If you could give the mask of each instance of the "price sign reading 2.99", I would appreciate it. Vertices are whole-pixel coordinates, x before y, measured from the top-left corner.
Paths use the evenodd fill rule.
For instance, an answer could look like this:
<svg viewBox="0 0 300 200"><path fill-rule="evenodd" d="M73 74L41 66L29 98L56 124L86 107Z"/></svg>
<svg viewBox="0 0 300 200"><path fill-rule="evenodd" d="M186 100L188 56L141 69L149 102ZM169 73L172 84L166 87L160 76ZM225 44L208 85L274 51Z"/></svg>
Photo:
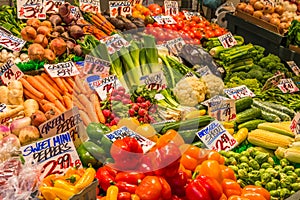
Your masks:
<svg viewBox="0 0 300 200"><path fill-rule="evenodd" d="M110 17L117 17L119 15L126 17L127 15L131 15L132 13L132 9L131 5L129 1L110 1L109 3Z"/></svg>
<svg viewBox="0 0 300 200"><path fill-rule="evenodd" d="M17 2L17 6L18 18L21 19L26 19L35 18L42 19L46 19L46 9L44 9L43 4L43 0L18 0Z"/></svg>

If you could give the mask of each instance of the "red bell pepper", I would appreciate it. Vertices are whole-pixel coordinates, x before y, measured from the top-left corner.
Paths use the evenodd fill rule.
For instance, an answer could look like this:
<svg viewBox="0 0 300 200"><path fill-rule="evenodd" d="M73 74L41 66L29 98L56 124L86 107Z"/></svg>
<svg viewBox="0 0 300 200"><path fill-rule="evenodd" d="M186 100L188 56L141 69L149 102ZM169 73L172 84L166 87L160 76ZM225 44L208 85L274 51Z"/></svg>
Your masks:
<svg viewBox="0 0 300 200"><path fill-rule="evenodd" d="M98 180L100 187L105 191L107 191L108 187L112 184L113 184L115 180L115 176L117 175L117 170L114 169L108 166L103 166L97 170L96 177Z"/></svg>
<svg viewBox="0 0 300 200"><path fill-rule="evenodd" d="M188 178L186 173L182 171L178 171L175 176L169 177L166 179L170 185L172 189L172 193L178 196L178 197L182 197L185 196L185 187L187 184Z"/></svg>
<svg viewBox="0 0 300 200"><path fill-rule="evenodd" d="M115 167L120 168L120 170L130 170L137 169L137 164L138 166L139 161L143 154L143 150L141 146L135 138L125 137L126 138L118 139L113 142L112 146L110 150L111 155L115 162Z"/></svg>
<svg viewBox="0 0 300 200"><path fill-rule="evenodd" d="M118 195L117 200L131 200L131 194L128 192L119 192Z"/></svg>
<svg viewBox="0 0 300 200"><path fill-rule="evenodd" d="M130 194L134 194L137 188L137 185L131 184L126 182L120 181L116 183L115 182L115 186L117 186L118 187L120 192L129 192Z"/></svg>
<svg viewBox="0 0 300 200"><path fill-rule="evenodd" d="M122 181L128 183L136 185L138 185L138 184L145 176L145 174L136 172L120 172L116 175L115 180L117 182Z"/></svg>
<svg viewBox="0 0 300 200"><path fill-rule="evenodd" d="M201 181L197 179L194 179L188 184L185 191L186 191L186 198L189 200L196 200L194 199L201 200L215 200L213 199L212 199L209 193L201 183Z"/></svg>
<svg viewBox="0 0 300 200"><path fill-rule="evenodd" d="M200 181L202 185L209 193L212 199L220 199L223 193L223 190L221 184L214 178L206 176L198 176L197 179L200 180Z"/></svg>

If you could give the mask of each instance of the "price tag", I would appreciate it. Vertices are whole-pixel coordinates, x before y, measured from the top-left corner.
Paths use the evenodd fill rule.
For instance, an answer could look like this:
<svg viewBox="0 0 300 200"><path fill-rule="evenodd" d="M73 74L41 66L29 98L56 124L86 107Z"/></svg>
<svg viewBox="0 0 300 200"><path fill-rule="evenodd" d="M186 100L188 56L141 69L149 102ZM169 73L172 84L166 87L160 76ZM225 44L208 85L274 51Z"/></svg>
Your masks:
<svg viewBox="0 0 300 200"><path fill-rule="evenodd" d="M217 95L201 103L203 105L207 106L208 107L210 102L219 101L228 100L229 98L223 96Z"/></svg>
<svg viewBox="0 0 300 200"><path fill-rule="evenodd" d="M174 16L178 15L179 11L179 9L178 2L176 1L164 1L165 15Z"/></svg>
<svg viewBox="0 0 300 200"><path fill-rule="evenodd" d="M86 55L85 58L84 64L84 68L83 73L86 74L95 74L100 75L101 78L105 78L105 77L109 76L109 72L111 64L108 61L88 55Z"/></svg>
<svg viewBox="0 0 300 200"><path fill-rule="evenodd" d="M192 72L188 72L186 75L185 74L183 78L192 77L196 77L197 78Z"/></svg>
<svg viewBox="0 0 300 200"><path fill-rule="evenodd" d="M143 76L140 79L140 83L144 85L146 85L147 88L151 90L159 90L167 88L167 84L166 79L162 71L160 71L158 72Z"/></svg>
<svg viewBox="0 0 300 200"><path fill-rule="evenodd" d="M104 78L100 80L100 83L97 79L97 83L93 83L94 91L95 89L98 95L101 99L102 101L106 99L108 94L110 94L113 90L114 89L119 87L122 86L120 82L116 76L117 75L111 75L109 76Z"/></svg>
<svg viewBox="0 0 300 200"><path fill-rule="evenodd" d="M89 12L94 13L101 12L100 1L101 0L79 0L80 10L82 10L84 12Z"/></svg>
<svg viewBox="0 0 300 200"><path fill-rule="evenodd" d="M123 127L105 135L111 142L113 142L118 139L121 139L126 137L135 138L141 146L143 150L144 153L148 152L154 145L155 147L155 143L141 135L138 134L128 128L124 126Z"/></svg>
<svg viewBox="0 0 300 200"><path fill-rule="evenodd" d="M155 16L152 16L152 17L157 23L161 25L168 24L172 25L173 24L177 24L177 23L172 16L166 16L159 15Z"/></svg>
<svg viewBox="0 0 300 200"><path fill-rule="evenodd" d="M71 5L70 8L70 16L71 14L76 22L78 19L83 19L82 13L81 12L79 8L79 7Z"/></svg>
<svg viewBox="0 0 300 200"><path fill-rule="evenodd" d="M194 67L195 71L199 74L201 75L199 76L205 76L209 74L213 74L208 66L202 66L204 67L197 65L195 66Z"/></svg>
<svg viewBox="0 0 300 200"><path fill-rule="evenodd" d="M171 53L175 55L179 55L180 52L182 48L185 44L184 40L180 37L172 40L167 41L167 46Z"/></svg>
<svg viewBox="0 0 300 200"><path fill-rule="evenodd" d="M295 134L295 135L300 134L300 113L298 112L293 119L290 126L291 131Z"/></svg>
<svg viewBox="0 0 300 200"><path fill-rule="evenodd" d="M129 1L131 5L131 6L135 6L137 4L142 4L143 2L143 0L129 0Z"/></svg>
<svg viewBox="0 0 300 200"><path fill-rule="evenodd" d="M46 13L52 14L53 13L58 13L59 9L60 6L66 2L63 0L44 0L43 3L44 7L46 11Z"/></svg>
<svg viewBox="0 0 300 200"><path fill-rule="evenodd" d="M282 92L285 93L291 93L298 92L299 90L299 89L292 80L293 79L288 78L290 79L281 79L278 85L277 85Z"/></svg>
<svg viewBox="0 0 300 200"><path fill-rule="evenodd" d="M293 61L287 61L287 63L292 70L295 74L297 76L299 76L300 74L300 70L296 63Z"/></svg>
<svg viewBox="0 0 300 200"><path fill-rule="evenodd" d="M47 72L52 78L57 77L66 77L75 76L79 74L81 74L80 73L75 65L72 61L69 61L69 62L54 64L45 64L44 67Z"/></svg>
<svg viewBox="0 0 300 200"><path fill-rule="evenodd" d="M17 0L17 7L18 19L26 19L35 18L42 19L46 19L46 9L44 9L43 4L43 0Z"/></svg>
<svg viewBox="0 0 300 200"><path fill-rule="evenodd" d="M15 36L10 33L4 31L1 26L0 33L0 46L1 46L10 50L20 52L23 47L25 44L27 42Z"/></svg>
<svg viewBox="0 0 300 200"><path fill-rule="evenodd" d="M132 10L131 3L128 1L109 1L109 7L110 13L110 17L117 17L119 15L126 17L127 15L131 15L132 14Z"/></svg>
<svg viewBox="0 0 300 200"><path fill-rule="evenodd" d="M216 120L215 120L208 125L197 133L196 134L205 145L210 149L218 151L225 150L223 151L228 151L234 148L238 143L233 137L233 136L229 134L227 130Z"/></svg>
<svg viewBox="0 0 300 200"><path fill-rule="evenodd" d="M218 120L219 121L230 121L236 118L235 100L233 99L228 99L230 100L213 101L209 102L208 105L208 110L209 116L210 116Z"/></svg>
<svg viewBox="0 0 300 200"><path fill-rule="evenodd" d="M7 110L7 105L5 103L1 103L0 106L0 113L6 112Z"/></svg>
<svg viewBox="0 0 300 200"><path fill-rule="evenodd" d="M106 37L104 38L99 41L105 44L106 44L109 54L112 54L118 51L123 47L128 47L130 45L129 42L122 37L118 34L114 34L114 35Z"/></svg>
<svg viewBox="0 0 300 200"><path fill-rule="evenodd" d="M69 168L74 167L81 168L82 166L80 159L73 143L69 131L61 134L45 139L37 141L31 144L21 147L21 149L25 162L35 163L42 168L39 177L41 180L45 177L52 174L62 174L66 172Z"/></svg>
<svg viewBox="0 0 300 200"><path fill-rule="evenodd" d="M184 9L183 13L185 17L187 20L191 20L192 18L192 17L196 16L197 17L201 17L201 14L197 12L195 12L185 11Z"/></svg>
<svg viewBox="0 0 300 200"><path fill-rule="evenodd" d="M225 33L224 35L218 37L219 40L224 48L229 48L234 46L237 45L237 42L233 36L231 32L227 32L229 33Z"/></svg>
<svg viewBox="0 0 300 200"><path fill-rule="evenodd" d="M267 80L264 85L262 89L262 91L266 90L274 86L277 86L278 85L280 80L284 78L285 78L285 77L284 73L279 73L275 75Z"/></svg>
<svg viewBox="0 0 300 200"><path fill-rule="evenodd" d="M0 76L3 83L3 84L8 85L11 81L18 80L23 77L24 74L23 73L13 62L12 60L8 60L5 64L0 67Z"/></svg>
<svg viewBox="0 0 300 200"><path fill-rule="evenodd" d="M74 143L76 148L83 142L87 140L88 138L87 134L84 127L83 121L81 118L77 107L73 107L73 108L49 120L45 122L38 127L40 133L43 138L48 138L68 131Z"/></svg>
<svg viewBox="0 0 300 200"><path fill-rule="evenodd" d="M99 75L89 75L85 77L85 79L89 86L92 90L95 90L95 88L100 87L101 83L102 83L101 78Z"/></svg>
<svg viewBox="0 0 300 200"><path fill-rule="evenodd" d="M240 86L233 88L224 89L224 92L232 99L239 99L245 97L254 97L255 95L247 86L243 85L241 86Z"/></svg>

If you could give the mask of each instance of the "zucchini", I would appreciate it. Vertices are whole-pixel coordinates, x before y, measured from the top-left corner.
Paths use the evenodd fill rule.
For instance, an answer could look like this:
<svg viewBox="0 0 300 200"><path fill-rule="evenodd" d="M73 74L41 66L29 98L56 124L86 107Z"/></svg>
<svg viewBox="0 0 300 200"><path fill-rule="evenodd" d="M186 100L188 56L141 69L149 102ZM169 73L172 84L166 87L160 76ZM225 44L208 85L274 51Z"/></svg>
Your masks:
<svg viewBox="0 0 300 200"><path fill-rule="evenodd" d="M291 117L288 115L284 113L274 109L265 105L261 102L256 100L253 100L253 105L258 108L269 113L275 114L276 115L283 121L291 121Z"/></svg>
<svg viewBox="0 0 300 200"><path fill-rule="evenodd" d="M294 118L294 117L296 113L294 110L290 109L285 106L278 104L270 102L261 102L265 105L269 107L280 111L281 112L282 112L288 115L292 118Z"/></svg>
<svg viewBox="0 0 300 200"><path fill-rule="evenodd" d="M235 101L236 112L238 113L243 111L251 107L252 103L253 103L253 99L250 97L245 97L240 99L239 99Z"/></svg>
<svg viewBox="0 0 300 200"><path fill-rule="evenodd" d="M241 112L236 115L236 120L235 118L236 123L240 124L247 121L258 118L261 116L261 110L257 108L250 108L248 109L247 109Z"/></svg>
<svg viewBox="0 0 300 200"><path fill-rule="evenodd" d="M253 119L255 120L251 120L243 123L239 125L238 124L238 128L239 130L243 128L247 128L249 131L252 130L256 129L257 128L259 124L266 122L265 120L257 119Z"/></svg>
<svg viewBox="0 0 300 200"><path fill-rule="evenodd" d="M262 111L262 119L263 119L269 122L279 122L281 121L280 117L272 113L267 112L262 110L261 113Z"/></svg>

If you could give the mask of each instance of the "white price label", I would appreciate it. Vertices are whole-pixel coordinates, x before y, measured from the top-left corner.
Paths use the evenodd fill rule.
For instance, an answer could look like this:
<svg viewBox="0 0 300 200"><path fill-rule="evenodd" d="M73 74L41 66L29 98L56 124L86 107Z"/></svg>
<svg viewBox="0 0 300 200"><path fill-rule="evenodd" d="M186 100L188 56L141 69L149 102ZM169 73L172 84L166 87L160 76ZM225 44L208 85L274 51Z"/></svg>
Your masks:
<svg viewBox="0 0 300 200"><path fill-rule="evenodd" d="M102 85L101 77L98 75L89 75L85 77L85 79L89 86L92 90L95 90L95 88L100 87L101 83Z"/></svg>
<svg viewBox="0 0 300 200"><path fill-rule="evenodd" d="M8 60L5 64L0 67L0 74L2 82L6 85L8 85L11 81L18 80L23 77L24 74L23 73L13 62L12 60Z"/></svg>
<svg viewBox="0 0 300 200"><path fill-rule="evenodd" d="M167 41L167 46L171 53L175 55L179 55L179 54L181 50L185 44L184 40L180 37L172 40Z"/></svg>
<svg viewBox="0 0 300 200"><path fill-rule="evenodd" d="M127 15L131 15L132 14L132 10L131 3L128 1L109 1L109 5L110 17L117 17L119 15L126 17Z"/></svg>
<svg viewBox="0 0 300 200"><path fill-rule="evenodd" d="M193 16L194 18L194 16L197 17L201 17L201 14L197 12L193 12L187 11L184 10L183 12L185 17L187 20L191 20Z"/></svg>
<svg viewBox="0 0 300 200"><path fill-rule="evenodd" d="M79 0L80 10L84 11L82 12L87 12L96 13L101 12L100 1L101 0Z"/></svg>
<svg viewBox="0 0 300 200"><path fill-rule="evenodd" d="M100 75L101 78L105 78L105 77L109 76L109 72L111 64L108 61L88 55L86 55L85 58L84 62L84 66L83 73L85 74L89 74Z"/></svg>
<svg viewBox="0 0 300 200"><path fill-rule="evenodd" d="M224 92L232 99L239 99L245 97L254 97L255 95L247 86L243 85L241 86L240 86L233 88L224 89Z"/></svg>
<svg viewBox="0 0 300 200"><path fill-rule="evenodd" d="M161 25L168 24L172 25L173 24L177 24L177 23L172 16L166 16L159 15L155 16L152 16L152 17L157 23Z"/></svg>
<svg viewBox="0 0 300 200"><path fill-rule="evenodd" d="M80 73L75 65L72 61L69 61L69 62L54 64L45 64L44 67L47 72L52 78L57 77L66 77L75 76L79 74L81 74Z"/></svg>
<svg viewBox="0 0 300 200"><path fill-rule="evenodd" d="M225 33L224 35L218 37L219 40L224 48L229 48L234 46L237 45L237 42L231 33L232 32L227 32L229 33Z"/></svg>
<svg viewBox="0 0 300 200"><path fill-rule="evenodd" d="M295 135L300 134L300 113L298 112L293 119L290 126L291 131L295 134Z"/></svg>
<svg viewBox="0 0 300 200"><path fill-rule="evenodd" d="M17 7L18 19L28 19L35 18L42 19L46 19L46 10L43 5L43 0L17 0Z"/></svg>
<svg viewBox="0 0 300 200"><path fill-rule="evenodd" d="M219 121L230 121L235 119L236 117L235 99L230 99L229 100L213 101L209 102L208 105L208 112L210 116L218 120Z"/></svg>
<svg viewBox="0 0 300 200"><path fill-rule="evenodd" d="M20 52L23 47L25 44L27 42L1 29L0 30L0 46L1 46L10 50Z"/></svg>
<svg viewBox="0 0 300 200"><path fill-rule="evenodd" d="M203 76L205 76L209 74L213 74L208 66L203 66L205 67L200 66L196 68L195 70L199 75L200 73L201 78Z"/></svg>
<svg viewBox="0 0 300 200"><path fill-rule="evenodd" d="M167 85L166 79L162 71L158 72L143 76L140 79L140 83L146 85L148 89L153 90L159 90L164 89L168 86Z"/></svg>
<svg viewBox="0 0 300 200"><path fill-rule="evenodd" d="M223 96L217 95L201 103L203 105L207 106L208 107L210 102L218 101L227 100L228 100L228 98Z"/></svg>
<svg viewBox="0 0 300 200"><path fill-rule="evenodd" d="M5 103L1 103L0 106L0 113L6 112L7 110L7 105Z"/></svg>
<svg viewBox="0 0 300 200"><path fill-rule="evenodd" d="M280 83L278 82L285 77L284 73L280 73L278 74L277 74L267 80L264 85L262 89L262 91L266 90L274 86L276 86Z"/></svg>
<svg viewBox="0 0 300 200"><path fill-rule="evenodd" d="M111 93L114 89L122 86L120 82L116 76L117 75L111 75L107 77L99 80L97 80L97 84L92 83L94 88L96 91L98 95L101 99L102 101L106 99L108 94L112 94Z"/></svg>
<svg viewBox="0 0 300 200"><path fill-rule="evenodd" d="M196 134L205 145L210 149L218 151L225 150L223 151L228 151L234 148L238 143L233 137L233 136L229 134L227 130L216 120L215 120L208 125L197 133Z"/></svg>
<svg viewBox="0 0 300 200"><path fill-rule="evenodd" d="M278 85L277 85L280 90L284 93L291 93L298 92L299 90L299 89L292 80L293 79L288 78L290 79L281 79Z"/></svg>
<svg viewBox="0 0 300 200"><path fill-rule="evenodd" d="M300 74L300 70L296 63L293 61L287 61L287 63L292 70L295 74L297 76L299 76Z"/></svg>
<svg viewBox="0 0 300 200"><path fill-rule="evenodd" d="M165 15L174 16L178 15L179 11L179 9L178 2L176 1L164 1Z"/></svg>
<svg viewBox="0 0 300 200"><path fill-rule="evenodd" d="M113 142L118 139L121 139L126 137L135 138L141 146L143 150L144 153L148 152L155 144L154 142L137 133L136 133L125 126L123 126L123 127L105 135L109 140Z"/></svg>
<svg viewBox="0 0 300 200"><path fill-rule="evenodd" d="M276 4L274 0L261 0L264 5L270 5L274 7L276 6Z"/></svg>
<svg viewBox="0 0 300 200"><path fill-rule="evenodd" d="M46 9L46 13L58 13L59 9L60 6L66 2L63 0L44 0L44 8Z"/></svg>
<svg viewBox="0 0 300 200"><path fill-rule="evenodd" d="M130 45L129 42L122 37L118 34L114 34L114 35L106 37L99 41L105 44L106 44L109 54L112 54L118 51L123 47L128 47Z"/></svg>

